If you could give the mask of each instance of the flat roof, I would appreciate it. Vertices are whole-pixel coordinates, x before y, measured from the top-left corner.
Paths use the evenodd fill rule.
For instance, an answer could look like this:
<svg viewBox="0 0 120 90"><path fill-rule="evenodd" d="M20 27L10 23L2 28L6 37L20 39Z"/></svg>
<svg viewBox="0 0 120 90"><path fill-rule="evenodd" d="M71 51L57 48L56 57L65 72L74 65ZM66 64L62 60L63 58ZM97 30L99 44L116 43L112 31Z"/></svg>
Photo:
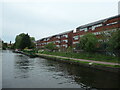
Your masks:
<svg viewBox="0 0 120 90"><path fill-rule="evenodd" d="M65 34L73 31L74 30L69 30L71 31L68 31L61 33L54 35L48 37L42 38L36 41L41 41L41 40L53 37Z"/></svg>
<svg viewBox="0 0 120 90"><path fill-rule="evenodd" d="M94 22L88 24L82 25L76 28L76 29L83 28L91 26L98 24L99 24L108 20L120 17L120 14L118 15L104 19Z"/></svg>

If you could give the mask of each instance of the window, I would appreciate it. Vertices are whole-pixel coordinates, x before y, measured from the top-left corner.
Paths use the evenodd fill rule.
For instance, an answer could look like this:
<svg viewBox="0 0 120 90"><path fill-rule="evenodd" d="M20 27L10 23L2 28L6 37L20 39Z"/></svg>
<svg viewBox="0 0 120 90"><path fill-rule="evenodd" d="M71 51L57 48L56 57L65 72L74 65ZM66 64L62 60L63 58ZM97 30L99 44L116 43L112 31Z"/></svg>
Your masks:
<svg viewBox="0 0 120 90"><path fill-rule="evenodd" d="M89 29L92 29L92 27L89 27Z"/></svg>
<svg viewBox="0 0 120 90"><path fill-rule="evenodd" d="M62 40L62 41L67 43L69 41L67 40Z"/></svg>
<svg viewBox="0 0 120 90"><path fill-rule="evenodd" d="M51 39L47 38L47 41Z"/></svg>
<svg viewBox="0 0 120 90"><path fill-rule="evenodd" d="M117 22L111 22L113 23L108 23L107 26L119 23Z"/></svg>
<svg viewBox="0 0 120 90"><path fill-rule="evenodd" d="M78 40L79 38L79 36L74 36L73 38L74 40Z"/></svg>
<svg viewBox="0 0 120 90"><path fill-rule="evenodd" d="M100 32L96 32L92 34L97 35L101 34L101 32Z"/></svg>
<svg viewBox="0 0 120 90"><path fill-rule="evenodd" d="M80 37L81 37L85 35L80 35Z"/></svg>
<svg viewBox="0 0 120 90"><path fill-rule="evenodd" d="M62 46L67 48L67 44L66 44L62 45Z"/></svg>
<svg viewBox="0 0 120 90"><path fill-rule="evenodd" d="M56 45L56 47L60 47L60 45Z"/></svg>
<svg viewBox="0 0 120 90"><path fill-rule="evenodd" d="M53 41L51 42L55 44L55 41Z"/></svg>
<svg viewBox="0 0 120 90"><path fill-rule="evenodd" d="M47 42L48 45L50 42Z"/></svg>
<svg viewBox="0 0 120 90"><path fill-rule="evenodd" d="M68 35L64 35L61 37L65 37L68 38Z"/></svg>
<svg viewBox="0 0 120 90"><path fill-rule="evenodd" d="M85 28L80 28L80 31L87 31L89 29Z"/></svg>
<svg viewBox="0 0 120 90"><path fill-rule="evenodd" d="M46 39L42 40L44 41L48 40Z"/></svg>
<svg viewBox="0 0 120 90"><path fill-rule="evenodd" d="M59 39L58 41L57 39L56 43L60 43Z"/></svg>
<svg viewBox="0 0 120 90"><path fill-rule="evenodd" d="M56 36L56 38L60 39L60 36Z"/></svg>
<svg viewBox="0 0 120 90"><path fill-rule="evenodd" d="M95 30L96 27L99 27L103 25L101 24L96 25L92 26L92 30Z"/></svg>
<svg viewBox="0 0 120 90"><path fill-rule="evenodd" d="M76 44L80 42L78 42L73 42L73 44Z"/></svg>

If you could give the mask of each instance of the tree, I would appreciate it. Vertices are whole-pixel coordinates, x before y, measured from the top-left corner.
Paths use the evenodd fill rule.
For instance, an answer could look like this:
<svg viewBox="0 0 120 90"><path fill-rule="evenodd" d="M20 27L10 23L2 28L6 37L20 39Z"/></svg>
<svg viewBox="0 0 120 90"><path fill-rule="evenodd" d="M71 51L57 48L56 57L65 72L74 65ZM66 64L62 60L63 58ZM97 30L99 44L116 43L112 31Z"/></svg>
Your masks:
<svg viewBox="0 0 120 90"><path fill-rule="evenodd" d="M18 35L17 35L15 39L15 45L14 43L15 48L19 49L23 49L27 47L28 48L30 49L35 47L35 42L34 44L35 38L34 37L30 37L28 34L22 33Z"/></svg>
<svg viewBox="0 0 120 90"><path fill-rule="evenodd" d="M31 41L35 41L35 38L34 37L30 37Z"/></svg>
<svg viewBox="0 0 120 90"><path fill-rule="evenodd" d="M75 48L76 50L80 50L80 43L76 43Z"/></svg>
<svg viewBox="0 0 120 90"><path fill-rule="evenodd" d="M3 40L2 42L2 49L5 50L7 50L5 49L9 46L8 45L6 42L5 44Z"/></svg>
<svg viewBox="0 0 120 90"><path fill-rule="evenodd" d="M35 38L34 37L30 37L31 41L31 47L29 48L35 48L36 46L35 42Z"/></svg>
<svg viewBox="0 0 120 90"><path fill-rule="evenodd" d="M46 45L45 44L45 48L51 51L55 50L56 49L56 45L54 43L50 43Z"/></svg>
<svg viewBox="0 0 120 90"><path fill-rule="evenodd" d="M22 38L21 40L20 49L23 49L27 47L30 48L31 46L31 40L29 35L27 34L25 34Z"/></svg>
<svg viewBox="0 0 120 90"><path fill-rule="evenodd" d="M22 42L21 44L22 39L25 35L26 34L22 33L18 35L17 35L15 39L15 48L20 49L21 49L21 46Z"/></svg>
<svg viewBox="0 0 120 90"><path fill-rule="evenodd" d="M110 38L112 37L114 32L108 31L106 32L101 32L100 36L99 47L100 50L107 50L109 46L108 41L109 43Z"/></svg>
<svg viewBox="0 0 120 90"><path fill-rule="evenodd" d="M0 37L0 49L2 49L2 41Z"/></svg>
<svg viewBox="0 0 120 90"><path fill-rule="evenodd" d="M72 52L73 49L70 45L67 49L67 52Z"/></svg>
<svg viewBox="0 0 120 90"><path fill-rule="evenodd" d="M120 51L120 29L117 29L117 31L113 33L112 37L110 38L108 43L109 47L110 50L115 51Z"/></svg>
<svg viewBox="0 0 120 90"><path fill-rule="evenodd" d="M93 34L89 33L90 34L87 34L82 37L81 36L80 43L80 48L84 50L84 51L91 52L95 51L97 48L98 41L97 37Z"/></svg>

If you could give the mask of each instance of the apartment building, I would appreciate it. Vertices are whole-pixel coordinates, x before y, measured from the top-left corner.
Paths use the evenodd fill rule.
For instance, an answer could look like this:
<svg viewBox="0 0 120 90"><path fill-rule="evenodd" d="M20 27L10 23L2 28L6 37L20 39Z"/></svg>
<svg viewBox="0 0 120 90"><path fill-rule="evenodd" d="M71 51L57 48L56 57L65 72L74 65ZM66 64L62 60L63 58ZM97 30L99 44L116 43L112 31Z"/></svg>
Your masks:
<svg viewBox="0 0 120 90"><path fill-rule="evenodd" d="M54 35L49 37L43 38L39 40L37 40L37 48L44 48L45 45L52 42L56 45L57 48L60 48L65 49L69 47L70 46L75 47L77 43L79 43L81 37L88 33L92 33L98 37L99 38L102 33L108 34L107 33L111 31L112 31L112 32L117 30L117 28L120 28L120 15L117 15L115 16L101 20L95 22L80 26L76 28L76 32L73 32L73 30L69 31Z"/></svg>
<svg viewBox="0 0 120 90"><path fill-rule="evenodd" d="M117 15L115 16L101 20L95 22L80 26L76 28L76 32L73 33L73 41L72 39L73 43L73 47L75 47L76 44L79 43L80 38L86 34L88 33L92 33L98 37L99 38L102 33L105 33L106 34L111 31L114 31L118 28L120 28L120 15Z"/></svg>
<svg viewBox="0 0 120 90"><path fill-rule="evenodd" d="M57 48L61 49L65 49L70 46L72 45L72 40L71 42L72 38L73 30L67 32L65 32L48 37L44 38L43 38L39 40L37 40L37 48L39 48L44 49L45 45L47 45L49 43L54 43L55 44Z"/></svg>

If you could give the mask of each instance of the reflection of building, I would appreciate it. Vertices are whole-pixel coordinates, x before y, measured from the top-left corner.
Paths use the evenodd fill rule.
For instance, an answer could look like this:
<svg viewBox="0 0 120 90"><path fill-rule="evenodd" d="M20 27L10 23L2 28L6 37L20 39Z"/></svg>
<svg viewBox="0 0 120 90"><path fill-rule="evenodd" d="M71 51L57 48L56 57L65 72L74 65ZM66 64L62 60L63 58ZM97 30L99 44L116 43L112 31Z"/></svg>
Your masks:
<svg viewBox="0 0 120 90"><path fill-rule="evenodd" d="M63 33L51 36L52 37L43 38L37 41L37 48L44 48L45 45L51 42L52 42L57 46L55 47L63 48L67 48L69 46L73 46L73 48L76 44L77 42L78 44L80 39L84 34L92 32L90 33L92 33L98 37L100 37L98 36L102 33L106 33L106 34L110 31L114 31L117 29L115 28L120 28L120 15L117 15L115 16L101 20L95 22L80 26L76 28L76 32L70 31Z"/></svg>

